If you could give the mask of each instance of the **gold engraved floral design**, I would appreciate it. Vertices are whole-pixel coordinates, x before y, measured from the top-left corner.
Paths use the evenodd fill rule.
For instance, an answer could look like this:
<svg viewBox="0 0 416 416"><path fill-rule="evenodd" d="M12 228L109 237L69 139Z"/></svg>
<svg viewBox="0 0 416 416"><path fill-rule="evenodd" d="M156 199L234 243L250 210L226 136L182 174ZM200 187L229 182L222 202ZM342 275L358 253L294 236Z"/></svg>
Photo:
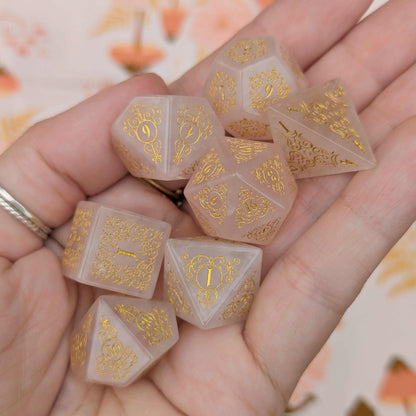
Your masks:
<svg viewBox="0 0 416 416"><path fill-rule="evenodd" d="M225 308L221 316L221 320L226 320L234 318L245 319L247 315L251 305L254 298L254 294L256 286L255 280L251 276L241 285L238 291L229 304ZM252 276L256 274L255 271Z"/></svg>
<svg viewBox="0 0 416 416"><path fill-rule="evenodd" d="M159 108L152 106L147 106L143 104L136 103L129 109L129 117L124 120L123 125L123 130L127 132L130 137L133 137L143 144L143 149L148 155L152 157L152 161L157 164L161 163L162 159L161 150L162 145L161 141L158 137L158 127L161 123L161 111Z"/></svg>
<svg viewBox="0 0 416 416"><path fill-rule="evenodd" d="M173 336L172 329L168 321L168 314L162 309L152 308L151 311L140 311L136 306L126 306L122 304L114 306L114 310L119 314L123 316L126 321L135 324L140 331L142 331L144 337L149 345L156 345L163 341L168 339Z"/></svg>
<svg viewBox="0 0 416 416"><path fill-rule="evenodd" d="M86 354L86 348L87 342L91 327L92 319L92 315L90 312L85 319L79 331L73 334L71 338L71 351L70 355L71 361L71 365L74 367L81 367L85 364Z"/></svg>
<svg viewBox="0 0 416 416"><path fill-rule="evenodd" d="M270 125L257 120L249 120L246 118L244 118L231 123L226 130L230 130L230 132L239 137L244 138L250 139L255 138L264 138L269 136L270 130Z"/></svg>
<svg viewBox="0 0 416 416"><path fill-rule="evenodd" d="M266 186L271 189L275 192L283 196L285 195L285 185L283 179L283 163L279 161L279 156L275 155L273 159L266 160L263 164L259 165L255 170L251 171L251 174L255 175L255 176L259 183Z"/></svg>
<svg viewBox="0 0 416 416"><path fill-rule="evenodd" d="M310 120L316 123L328 126L330 130L344 140L353 143L360 151L365 152L365 149L362 143L358 140L360 137L359 133L352 127L351 122L346 116L347 110L347 104L344 98L345 94L344 88L339 84L334 90L325 93L326 100L322 102L311 103L301 102L299 108L295 108L290 106L288 108L289 111L294 111L303 113L305 119Z"/></svg>
<svg viewBox="0 0 416 416"><path fill-rule="evenodd" d="M67 242L62 259L62 265L73 270L77 269L80 263L82 254L85 248L89 231L92 223L94 212L92 209L86 208L78 208L75 213L69 236Z"/></svg>
<svg viewBox="0 0 416 416"><path fill-rule="evenodd" d="M240 40L235 43L228 51L226 55L232 60L237 63L244 64L248 62L254 61L260 57L264 56L267 52L267 47L264 39L248 39L246 40Z"/></svg>
<svg viewBox="0 0 416 416"><path fill-rule="evenodd" d="M224 287L231 284L238 272L236 268L240 263L240 258L235 258L231 261L222 256L215 257L203 255L197 255L191 258L188 254L184 254L182 258L185 262L183 268L186 280L192 283L192 287L197 290L197 299L204 310L209 310L211 306L217 302L219 292L224 290Z"/></svg>
<svg viewBox="0 0 416 416"><path fill-rule="evenodd" d="M213 186L204 188L194 195L195 199L199 200L201 207L208 211L209 215L213 218L220 224L222 224L226 215L228 186L226 183L222 183Z"/></svg>
<svg viewBox="0 0 416 416"><path fill-rule="evenodd" d="M109 319L105 316L101 316L99 324L101 328L98 334L98 337L101 343L101 354L96 359L96 371L103 376L109 376L114 380L122 381L129 373L131 368L137 363L138 357L133 351L132 347L125 347L119 338L117 329L111 325Z"/></svg>
<svg viewBox="0 0 416 416"><path fill-rule="evenodd" d="M243 236L255 242L263 242L267 241L270 237L274 235L278 229L280 225L280 218L276 218L263 225L261 225L251 230L245 235Z"/></svg>
<svg viewBox="0 0 416 416"><path fill-rule="evenodd" d="M253 77L250 77L250 93L249 91L251 107L260 111L266 111L269 106L273 104L278 100L286 97L290 91L289 86L279 72L274 67L273 69L262 72Z"/></svg>
<svg viewBox="0 0 416 416"><path fill-rule="evenodd" d="M204 156L202 160L198 163L196 171L192 181L193 184L198 184L218 178L221 174L225 173L225 170L218 154L216 153L214 148L212 148L209 153Z"/></svg>
<svg viewBox="0 0 416 416"><path fill-rule="evenodd" d="M118 155L123 162L127 169L133 176L140 177L144 175L150 175L154 173L153 169L151 168L142 161L138 159L133 157L126 146L119 140L114 140L113 145Z"/></svg>
<svg viewBox="0 0 416 416"><path fill-rule="evenodd" d="M171 268L170 264L168 264L167 277L166 286L167 284L167 298L170 303L174 306L177 314L181 312L186 315L193 316L193 312L190 304L187 302L186 297L181 284L175 273Z"/></svg>
<svg viewBox="0 0 416 416"><path fill-rule="evenodd" d="M144 291L149 285L153 274L155 261L158 256L160 247L164 238L164 232L159 230L119 218L111 216L107 216L103 226L97 251L96 251L90 272L91 276L97 279L108 281L113 284ZM134 251L129 251L123 250L120 245L129 245L133 244L136 247ZM119 260L127 257L130 259L128 264Z"/></svg>
<svg viewBox="0 0 416 416"><path fill-rule="evenodd" d="M286 63L297 79L302 80L306 79L298 63L292 54L282 45L280 45L280 50L281 56L284 62Z"/></svg>
<svg viewBox="0 0 416 416"><path fill-rule="evenodd" d="M246 141L242 141L238 139L227 139L229 149L231 152L234 158L238 164L247 162L251 160L261 153L267 148L267 144L263 143L255 142L247 143Z"/></svg>
<svg viewBox="0 0 416 416"><path fill-rule="evenodd" d="M240 228L244 225L250 224L255 221L259 219L264 218L270 211L274 211L275 209L272 204L267 198L255 195L253 191L241 185L238 197L240 202L235 212L235 219L237 223L238 228Z"/></svg>
<svg viewBox="0 0 416 416"><path fill-rule="evenodd" d="M213 132L213 126L205 110L204 106L196 106L192 108L179 108L177 111L177 123L179 127L179 137L174 144L175 152L173 156L173 163L178 164L182 162L184 157L188 156L192 150L192 146L199 142L201 140L206 140Z"/></svg>
<svg viewBox="0 0 416 416"><path fill-rule="evenodd" d="M211 82L208 90L208 94L211 99L212 104L217 114L223 114L229 112L232 108L236 106L236 86L235 79L233 78L225 72L221 71L217 71L214 77Z"/></svg>

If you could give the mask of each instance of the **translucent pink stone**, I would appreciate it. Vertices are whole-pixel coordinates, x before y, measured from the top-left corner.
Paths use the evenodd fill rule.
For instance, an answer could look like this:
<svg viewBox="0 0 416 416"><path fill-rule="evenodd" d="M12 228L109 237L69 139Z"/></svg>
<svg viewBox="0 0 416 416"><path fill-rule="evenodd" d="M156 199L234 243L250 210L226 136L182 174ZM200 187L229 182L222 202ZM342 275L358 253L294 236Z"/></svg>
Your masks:
<svg viewBox="0 0 416 416"><path fill-rule="evenodd" d="M82 201L78 204L74 217L70 233L62 258L63 274L68 277L82 283L114 291L144 298L151 298L153 294L163 258L165 243L170 234L171 226L167 223L126 211L103 206L93 202Z"/></svg>

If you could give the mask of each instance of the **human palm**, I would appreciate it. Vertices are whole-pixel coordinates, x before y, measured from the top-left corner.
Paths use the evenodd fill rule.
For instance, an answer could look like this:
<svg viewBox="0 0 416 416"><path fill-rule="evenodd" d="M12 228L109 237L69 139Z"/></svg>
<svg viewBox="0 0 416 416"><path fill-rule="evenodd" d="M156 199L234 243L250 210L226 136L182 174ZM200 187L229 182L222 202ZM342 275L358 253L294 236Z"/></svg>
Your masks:
<svg viewBox="0 0 416 416"><path fill-rule="evenodd" d="M98 294L98 290L67 280L62 276L58 256L67 235L69 221L79 200L90 198L172 223L172 237L195 235L200 232L185 208L181 210L148 185L128 175L110 145L110 124L132 97L139 94L164 94L169 91L160 79L152 75L137 77L104 91L66 112L34 126L0 158L0 183L28 208L56 231L45 246L19 222L1 209L0 272L0 415L78 414L83 415L281 415L301 373L319 350L380 260L415 219L416 205L415 164L416 104L416 44L416 3L412 0L394 0L357 26L357 21L371 0L297 0L277 0L238 36L268 35L277 37L295 54L313 85L338 76L344 79L358 109L378 161L378 167L369 171L299 181L299 192L292 211L275 241L264 249L264 279L246 322L205 332L181 322L179 341L146 376L126 388L118 389L85 383L72 375L68 367L70 331ZM171 92L182 94L199 95L212 58L208 58L171 86Z"/></svg>

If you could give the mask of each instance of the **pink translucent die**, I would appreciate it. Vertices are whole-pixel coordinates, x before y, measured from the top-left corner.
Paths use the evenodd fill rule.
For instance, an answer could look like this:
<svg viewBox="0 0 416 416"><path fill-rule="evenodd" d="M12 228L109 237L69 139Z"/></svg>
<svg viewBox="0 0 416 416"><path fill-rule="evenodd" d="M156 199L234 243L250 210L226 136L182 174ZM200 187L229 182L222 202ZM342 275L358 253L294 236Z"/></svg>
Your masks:
<svg viewBox="0 0 416 416"><path fill-rule="evenodd" d="M374 167L376 163L371 147L367 139L351 98L347 95L343 81L336 79L291 96L267 109L274 141L280 144L284 150L286 159L295 178L302 178L369 169Z"/></svg>
<svg viewBox="0 0 416 416"><path fill-rule="evenodd" d="M151 298L153 294L163 258L165 243L170 234L171 228L170 224L126 211L107 207L91 202L83 201L78 204L74 217L70 233L62 258L63 274L68 277L82 283L110 290L144 298Z"/></svg>
<svg viewBox="0 0 416 416"><path fill-rule="evenodd" d="M224 135L224 129L206 99L199 97L173 96L139 96L135 97L112 125L113 146L126 167L133 176L153 179L165 180L188 179L192 174L194 165L209 146L212 138Z"/></svg>
<svg viewBox="0 0 416 416"><path fill-rule="evenodd" d="M285 160L281 148L277 144L232 138L222 138L215 141L215 145L202 157L184 192L197 220L208 235L221 238L258 244L268 244L275 236L292 206L297 190L296 184Z"/></svg>
<svg viewBox="0 0 416 416"><path fill-rule="evenodd" d="M174 305L177 316L203 329L209 329L245 320L251 304L258 289L261 274L262 250L254 246L206 237L182 239L168 239L166 250L164 272L164 299L170 302Z"/></svg>
<svg viewBox="0 0 416 416"><path fill-rule="evenodd" d="M205 95L215 110L226 130L234 136L250 139L265 140L272 140L266 110L271 105L306 86L307 82L300 68L294 59L282 45L277 44L273 38L265 37L266 38L236 39L225 46L215 59L205 85Z"/></svg>
<svg viewBox="0 0 416 416"><path fill-rule="evenodd" d="M145 371L158 359L178 341L178 331L175 313L172 305L167 302L139 299L126 296L107 295L99 297L76 327L71 335L70 348L72 370L87 381L118 386L126 386L132 382Z"/></svg>

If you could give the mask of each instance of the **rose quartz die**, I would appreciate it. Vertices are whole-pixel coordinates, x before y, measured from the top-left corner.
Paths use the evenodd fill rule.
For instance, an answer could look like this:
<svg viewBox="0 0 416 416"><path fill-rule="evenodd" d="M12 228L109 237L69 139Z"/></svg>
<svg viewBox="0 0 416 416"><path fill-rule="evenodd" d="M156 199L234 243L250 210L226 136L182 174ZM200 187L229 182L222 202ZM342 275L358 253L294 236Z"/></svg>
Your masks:
<svg viewBox="0 0 416 416"><path fill-rule="evenodd" d="M216 112L226 130L234 136L248 139L265 140L272 140L266 113L267 108L290 94L299 90L307 85L306 79L295 60L282 45L275 42L273 38L265 37L266 38L236 39L227 44L217 56L213 64L205 85L205 95Z"/></svg>
<svg viewBox="0 0 416 416"><path fill-rule="evenodd" d="M344 83L339 78L290 96L268 109L269 118L274 141L281 145L291 170L295 178L302 178L369 169L375 166L375 158L351 98L347 94Z"/></svg>
<svg viewBox="0 0 416 416"><path fill-rule="evenodd" d="M206 237L182 239L168 239L166 250L164 272L164 299L170 302L174 305L177 316L203 329L209 329L245 320L251 304L258 289L261 274L262 250L254 246Z"/></svg>
<svg viewBox="0 0 416 416"><path fill-rule="evenodd" d="M184 190L186 198L192 209L195 216L202 228L208 235L221 238L258 244L268 244L275 236L292 206L297 190L296 184L285 160L281 149L278 144L233 138L222 138L215 141L215 145L202 157L193 175Z"/></svg>
<svg viewBox="0 0 416 416"><path fill-rule="evenodd" d="M224 135L224 130L219 120L205 98L199 97L173 96L139 96L134 98L113 124L112 129L113 145L117 153L129 171L133 176L161 180L189 179L193 171L193 166L210 145L211 138Z"/></svg>
<svg viewBox="0 0 416 416"><path fill-rule="evenodd" d="M117 386L125 386L129 384L142 374L158 359L178 341L178 331L175 313L172 305L167 302L147 300L122 296L106 295L98 298L74 330L70 340L71 367L74 372L88 381Z"/></svg>
<svg viewBox="0 0 416 416"><path fill-rule="evenodd" d="M152 297L160 270L164 252L165 243L170 234L171 228L170 224L130 212L103 206L93 202L82 201L78 205L74 216L70 234L62 258L63 274L68 277L82 283L114 291L144 298Z"/></svg>

